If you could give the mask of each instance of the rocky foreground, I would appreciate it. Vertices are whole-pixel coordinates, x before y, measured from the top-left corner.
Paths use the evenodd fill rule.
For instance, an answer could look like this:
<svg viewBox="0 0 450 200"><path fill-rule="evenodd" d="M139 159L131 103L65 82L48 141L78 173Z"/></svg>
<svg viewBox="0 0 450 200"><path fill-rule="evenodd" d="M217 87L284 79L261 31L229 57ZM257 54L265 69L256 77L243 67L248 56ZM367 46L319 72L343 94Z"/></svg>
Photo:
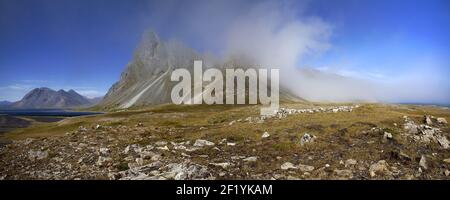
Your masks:
<svg viewBox="0 0 450 200"><path fill-rule="evenodd" d="M283 109L271 116L249 116L212 124L208 126L173 126L169 123L165 126L155 126L149 117L147 121L141 120L133 125L109 124L103 119L88 127L82 126L61 135L17 140L0 150L0 179L119 179L123 180L138 179L164 180L169 179L360 179L450 179L450 167L449 130L446 118L423 115L392 117L398 120L394 123L384 121L380 124L364 122L353 122L347 127L333 123L328 127L318 124L306 124L306 128L288 124L290 128L275 128L284 127L283 120L290 120L296 124L303 122L295 117L311 118L318 115L342 117L336 113L364 118L361 113L366 113L365 106L354 106L322 107L308 109ZM253 137L239 137L222 134L222 130L230 130L230 128L243 129L257 136ZM197 138L187 137L188 133L205 132ZM184 115L177 112L172 114L181 120L187 120ZM144 113L147 115L160 115L157 113Z"/></svg>

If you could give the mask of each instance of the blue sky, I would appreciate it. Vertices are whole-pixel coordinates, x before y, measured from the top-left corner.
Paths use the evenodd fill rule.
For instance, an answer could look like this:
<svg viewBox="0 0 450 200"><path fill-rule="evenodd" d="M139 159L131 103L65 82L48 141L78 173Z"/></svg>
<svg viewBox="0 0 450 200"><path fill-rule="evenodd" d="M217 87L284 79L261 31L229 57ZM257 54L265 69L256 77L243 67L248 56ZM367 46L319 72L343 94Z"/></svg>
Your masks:
<svg viewBox="0 0 450 200"><path fill-rule="evenodd" d="M44 86L56 89L74 89L88 96L97 96L105 94L110 86L119 79L121 73L129 62L143 32L150 28L156 30L163 39L177 39L201 52L211 52L215 54L221 54L225 29L239 17L260 2L255 0L243 1L154 1L132 0L127 1L107 0L0 0L0 100L17 101L32 88ZM312 0L310 1L289 1L278 3L290 7L294 12L294 18L314 17L319 19L331 27L327 50L307 57L297 63L298 67L311 67L341 74L375 80L381 82L390 82L395 81L392 77L414 81L433 81L432 86L443 87L435 92L445 93L434 97L430 96L429 102L449 103L450 83L448 79L450 72L450 59L448 55L450 48L450 0ZM426 101L426 97L419 100Z"/></svg>

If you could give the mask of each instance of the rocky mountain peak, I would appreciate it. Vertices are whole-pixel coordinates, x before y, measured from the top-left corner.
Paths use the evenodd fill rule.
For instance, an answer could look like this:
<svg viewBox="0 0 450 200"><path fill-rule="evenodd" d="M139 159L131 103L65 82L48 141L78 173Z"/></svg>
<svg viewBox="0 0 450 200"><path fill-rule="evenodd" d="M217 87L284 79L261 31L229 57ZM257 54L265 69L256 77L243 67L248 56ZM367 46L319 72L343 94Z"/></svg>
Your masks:
<svg viewBox="0 0 450 200"><path fill-rule="evenodd" d="M112 86L99 106L106 108L128 108L132 106L153 105L157 104L170 103L172 98L170 96L171 90L175 83L170 80L170 72L175 69L182 68L193 71L194 60L204 60L207 64L208 60L207 57L198 53L194 50L177 41L161 41L158 35L155 32L151 31L144 34L140 43L134 54L135 55L122 74L120 80ZM217 64L217 67L223 69L227 63ZM252 65L242 64L237 66L244 68ZM287 90L281 89L282 93ZM235 63L241 63L239 60Z"/></svg>
<svg viewBox="0 0 450 200"><path fill-rule="evenodd" d="M79 94L73 90L66 91L61 89L57 91L51 89L46 87L42 87L40 88L36 88L31 91L24 96L21 100L16 102L11 105L12 108L66 108L87 106L92 103L85 97Z"/></svg>
<svg viewBox="0 0 450 200"><path fill-rule="evenodd" d="M157 56L158 52L161 48L161 42L158 35L154 32L153 31L149 31L144 34L135 52L135 59L138 59L144 61L154 57Z"/></svg>

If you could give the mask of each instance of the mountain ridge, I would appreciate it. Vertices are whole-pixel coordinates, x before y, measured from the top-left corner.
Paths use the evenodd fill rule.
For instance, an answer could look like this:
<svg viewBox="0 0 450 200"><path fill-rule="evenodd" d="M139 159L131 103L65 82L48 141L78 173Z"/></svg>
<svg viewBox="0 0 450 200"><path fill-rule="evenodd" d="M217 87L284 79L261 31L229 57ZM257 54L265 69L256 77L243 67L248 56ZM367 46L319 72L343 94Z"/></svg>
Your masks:
<svg viewBox="0 0 450 200"><path fill-rule="evenodd" d="M93 103L90 99L81 95L72 89L66 91L62 89L56 91L52 89L45 87L39 87L41 88L36 88L27 93L22 99L16 102L11 103L7 108L20 109L33 109L56 108L75 108L91 106Z"/></svg>
<svg viewBox="0 0 450 200"><path fill-rule="evenodd" d="M202 55L181 43L176 41L162 41L156 33L152 31L144 34L142 39L135 51L132 59L122 73L119 81L113 84L104 98L98 105L102 109L122 109L137 106L157 105L158 104L171 103L171 89L177 83L170 80L170 72L176 69L183 68L193 73L194 60L202 60L207 65L203 68L214 67L223 70L227 67L239 67L244 69L249 67L244 60L230 59L222 63L213 62L206 55ZM280 86L280 99L304 101L303 99L293 94L286 88Z"/></svg>

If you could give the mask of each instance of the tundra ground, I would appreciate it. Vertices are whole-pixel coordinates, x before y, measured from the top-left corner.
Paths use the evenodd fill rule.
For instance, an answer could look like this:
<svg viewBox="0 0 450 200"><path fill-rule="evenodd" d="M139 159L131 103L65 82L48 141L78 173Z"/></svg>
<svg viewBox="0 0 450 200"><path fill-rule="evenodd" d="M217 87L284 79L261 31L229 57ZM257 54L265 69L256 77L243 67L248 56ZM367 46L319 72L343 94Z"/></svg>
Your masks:
<svg viewBox="0 0 450 200"><path fill-rule="evenodd" d="M0 150L0 178L5 179L450 179L450 151L447 138L450 138L450 129L445 121L450 120L450 110L446 108L427 106L374 104L345 105L339 104L285 103L280 107L292 109L283 114L266 119L259 116L259 106L203 105L182 106L178 105L164 105L148 108L113 111L102 115L67 118L59 122L41 123L7 133L6 137L14 141ZM339 109L347 106L352 109Z"/></svg>

